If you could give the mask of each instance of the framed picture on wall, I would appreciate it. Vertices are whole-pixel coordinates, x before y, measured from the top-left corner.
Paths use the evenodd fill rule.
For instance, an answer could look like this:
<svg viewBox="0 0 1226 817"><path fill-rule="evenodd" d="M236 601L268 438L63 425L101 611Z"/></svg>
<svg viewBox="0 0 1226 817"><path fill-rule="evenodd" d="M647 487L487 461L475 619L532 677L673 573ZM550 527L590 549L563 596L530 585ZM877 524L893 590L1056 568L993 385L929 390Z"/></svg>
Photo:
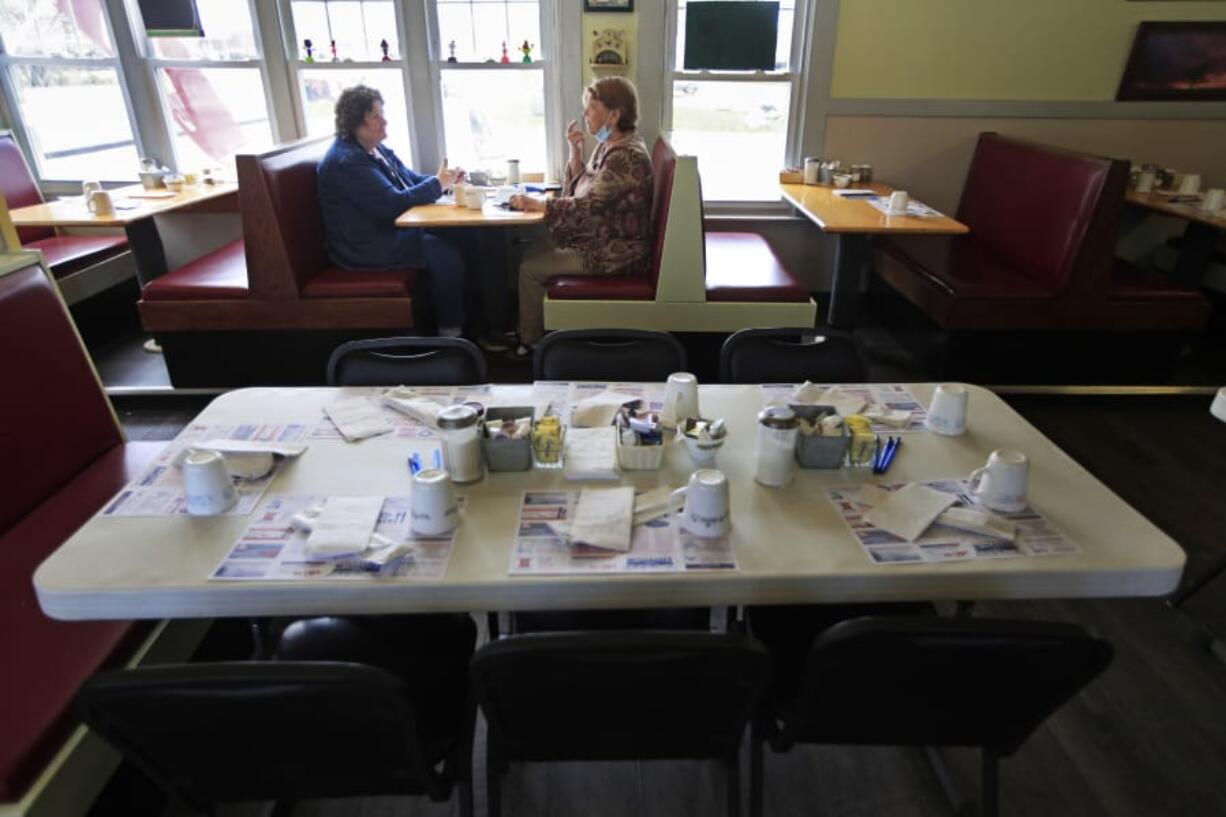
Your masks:
<svg viewBox="0 0 1226 817"><path fill-rule="evenodd" d="M1115 99L1123 101L1226 101L1226 22L1200 22L1141 22Z"/></svg>
<svg viewBox="0 0 1226 817"><path fill-rule="evenodd" d="M634 0L584 0L584 11L595 13L618 12L633 12L634 8Z"/></svg>

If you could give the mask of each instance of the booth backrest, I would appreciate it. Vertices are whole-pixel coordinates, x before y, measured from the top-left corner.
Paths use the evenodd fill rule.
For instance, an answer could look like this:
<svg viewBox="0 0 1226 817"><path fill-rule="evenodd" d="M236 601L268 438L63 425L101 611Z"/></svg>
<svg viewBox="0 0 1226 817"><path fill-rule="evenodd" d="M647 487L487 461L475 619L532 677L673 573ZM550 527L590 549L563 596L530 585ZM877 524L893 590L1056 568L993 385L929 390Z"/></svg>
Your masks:
<svg viewBox="0 0 1226 817"><path fill-rule="evenodd" d="M239 183L239 192L250 282L253 293L259 298L298 299L302 288L313 276L330 266L324 245L322 219L319 205L316 168L326 151L331 138L298 141L259 155L239 155L236 159Z"/></svg>
<svg viewBox="0 0 1226 817"><path fill-rule="evenodd" d="M4 195L9 209L43 203L44 199L34 179L25 157L11 132L0 130L0 191ZM53 228L43 227L18 228L18 234L23 244L29 242L55 236Z"/></svg>
<svg viewBox="0 0 1226 817"><path fill-rule="evenodd" d="M651 216L654 232L654 246L652 262L649 271L653 286L658 282L661 261L664 249L665 233L668 217L676 164L676 155L672 147L662 137L658 137L653 147L652 155L653 177L653 198Z"/></svg>
<svg viewBox="0 0 1226 817"><path fill-rule="evenodd" d="M970 237L1019 272L1058 292L1068 285L1074 269L1083 258L1096 265L1110 261L1111 254L1101 252L1103 241L1114 241L1128 170L1126 163L1005 137L992 133L982 133L978 140L956 217L970 227ZM1081 271L1078 282L1088 287L1106 273L1108 269ZM1113 197L1119 200L1117 208L1110 205Z"/></svg>
<svg viewBox="0 0 1226 817"><path fill-rule="evenodd" d="M7 350L3 363L5 399L0 399L0 450L4 450L4 466L0 471L0 534L114 446L124 442L118 424L65 307L49 277L32 257L29 267L0 277L0 348Z"/></svg>

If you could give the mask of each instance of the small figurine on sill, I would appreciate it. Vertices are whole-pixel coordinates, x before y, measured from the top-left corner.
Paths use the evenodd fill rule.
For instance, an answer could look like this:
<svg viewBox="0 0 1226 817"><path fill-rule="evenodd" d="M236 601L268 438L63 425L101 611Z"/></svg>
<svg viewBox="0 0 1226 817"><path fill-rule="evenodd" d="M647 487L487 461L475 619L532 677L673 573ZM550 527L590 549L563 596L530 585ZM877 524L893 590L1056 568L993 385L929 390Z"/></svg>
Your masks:
<svg viewBox="0 0 1226 817"><path fill-rule="evenodd" d="M451 40L448 45L449 51L449 55L447 59L447 63L457 63L458 61L455 54L456 50L456 42L453 40Z"/></svg>
<svg viewBox="0 0 1226 817"><path fill-rule="evenodd" d="M389 54L389 44L387 39L381 40L379 45L382 55L381 61L386 62L391 61Z"/></svg>
<svg viewBox="0 0 1226 817"><path fill-rule="evenodd" d="M531 54L533 47L526 38L519 50L522 52L522 63L528 64L533 62Z"/></svg>
<svg viewBox="0 0 1226 817"><path fill-rule="evenodd" d="M331 51L331 61L335 63L340 61L338 57L336 41L331 39L330 43Z"/></svg>
<svg viewBox="0 0 1226 817"><path fill-rule="evenodd" d="M313 50L313 43L311 39L304 39L304 47L306 52L305 61L307 63L314 63L315 61Z"/></svg>
<svg viewBox="0 0 1226 817"><path fill-rule="evenodd" d="M509 64L510 60L508 54L507 44L503 40L501 47L502 52L501 57L499 61L502 64Z"/></svg>

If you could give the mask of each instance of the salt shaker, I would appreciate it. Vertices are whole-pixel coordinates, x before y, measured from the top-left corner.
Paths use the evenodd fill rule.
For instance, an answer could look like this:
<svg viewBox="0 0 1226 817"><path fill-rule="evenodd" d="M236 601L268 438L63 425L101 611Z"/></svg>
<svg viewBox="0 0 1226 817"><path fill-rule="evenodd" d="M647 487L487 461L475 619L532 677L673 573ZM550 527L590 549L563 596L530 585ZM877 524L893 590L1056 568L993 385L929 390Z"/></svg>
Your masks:
<svg viewBox="0 0 1226 817"><path fill-rule="evenodd" d="M508 185L519 185L521 181L520 166L520 161L517 159L508 159L507 166L506 180Z"/></svg>
<svg viewBox="0 0 1226 817"><path fill-rule="evenodd" d="M758 415L756 462L754 478L758 483L771 487L781 487L787 485L792 478L795 468L794 453L798 435L799 420L794 411L786 406L772 405L763 409Z"/></svg>
<svg viewBox="0 0 1226 817"><path fill-rule="evenodd" d="M442 432L444 464L454 483L466 483L478 480L483 476L477 412L472 406L460 404L446 407L439 412L437 423Z"/></svg>

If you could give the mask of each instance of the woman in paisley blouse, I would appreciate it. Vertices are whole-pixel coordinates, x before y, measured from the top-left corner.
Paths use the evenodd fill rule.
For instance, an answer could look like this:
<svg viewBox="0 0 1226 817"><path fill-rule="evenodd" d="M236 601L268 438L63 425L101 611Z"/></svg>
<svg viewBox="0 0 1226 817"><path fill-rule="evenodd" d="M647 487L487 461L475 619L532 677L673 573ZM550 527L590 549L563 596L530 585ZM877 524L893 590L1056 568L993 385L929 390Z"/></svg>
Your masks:
<svg viewBox="0 0 1226 817"><path fill-rule="evenodd" d="M585 89L583 118L587 130L598 143L585 166L582 154L584 135L576 120L569 123L566 132L570 153L563 194L548 200L528 195L514 195L509 202L512 209L543 211L550 241L533 248L519 267L519 356L527 355L543 334L543 301L549 280L558 275L621 275L641 272L650 261L652 246L651 210L653 191L651 158L643 138L637 133L637 96L633 85L622 77L599 78Z"/></svg>

